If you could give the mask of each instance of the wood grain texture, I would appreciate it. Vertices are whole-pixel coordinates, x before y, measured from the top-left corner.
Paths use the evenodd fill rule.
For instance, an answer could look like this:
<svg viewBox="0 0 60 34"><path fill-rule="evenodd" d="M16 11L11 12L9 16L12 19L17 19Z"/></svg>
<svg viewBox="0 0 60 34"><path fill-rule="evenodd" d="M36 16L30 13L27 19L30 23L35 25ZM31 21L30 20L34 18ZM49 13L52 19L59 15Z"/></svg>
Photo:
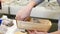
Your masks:
<svg viewBox="0 0 60 34"><path fill-rule="evenodd" d="M26 21L17 21L17 24L18 28L22 28L28 30L36 30L46 32L50 29L52 24L51 21L42 19L37 19L36 23L35 20L32 19L30 22ZM39 20L40 23L38 23Z"/></svg>

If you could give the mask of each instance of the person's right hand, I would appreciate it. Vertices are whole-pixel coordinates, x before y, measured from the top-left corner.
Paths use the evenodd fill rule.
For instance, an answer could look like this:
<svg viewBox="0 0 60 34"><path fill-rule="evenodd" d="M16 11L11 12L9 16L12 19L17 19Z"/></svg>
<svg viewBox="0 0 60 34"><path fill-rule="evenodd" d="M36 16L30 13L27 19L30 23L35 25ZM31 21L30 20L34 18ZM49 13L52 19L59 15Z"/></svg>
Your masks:
<svg viewBox="0 0 60 34"><path fill-rule="evenodd" d="M22 21L26 19L28 16L29 18L32 8L33 7L29 7L27 6L21 9L21 10L17 12L16 16L16 20L22 20Z"/></svg>

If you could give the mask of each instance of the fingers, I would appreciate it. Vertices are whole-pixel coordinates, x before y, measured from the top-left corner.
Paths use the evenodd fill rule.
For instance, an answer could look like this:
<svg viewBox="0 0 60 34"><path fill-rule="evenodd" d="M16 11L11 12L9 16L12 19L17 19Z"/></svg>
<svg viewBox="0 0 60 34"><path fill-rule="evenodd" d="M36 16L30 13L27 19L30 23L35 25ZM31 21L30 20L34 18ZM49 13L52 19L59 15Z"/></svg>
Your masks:
<svg viewBox="0 0 60 34"><path fill-rule="evenodd" d="M35 30L27 30L29 34L37 34L33 31Z"/></svg>
<svg viewBox="0 0 60 34"><path fill-rule="evenodd" d="M15 19L18 20L23 21L24 19L20 17L17 17L16 15Z"/></svg>
<svg viewBox="0 0 60 34"><path fill-rule="evenodd" d="M25 18L18 14L17 14L15 18L17 20L24 21Z"/></svg>
<svg viewBox="0 0 60 34"><path fill-rule="evenodd" d="M47 32L39 32L36 30L27 30L29 34L47 34Z"/></svg>
<svg viewBox="0 0 60 34"><path fill-rule="evenodd" d="M34 32L37 34L45 34L47 33L41 32Z"/></svg>
<svg viewBox="0 0 60 34"><path fill-rule="evenodd" d="M31 20L31 16L30 18L29 16L25 18L24 21L30 21Z"/></svg>
<svg viewBox="0 0 60 34"><path fill-rule="evenodd" d="M15 19L17 20L26 21L30 21L31 19L29 16L24 18L16 16Z"/></svg>

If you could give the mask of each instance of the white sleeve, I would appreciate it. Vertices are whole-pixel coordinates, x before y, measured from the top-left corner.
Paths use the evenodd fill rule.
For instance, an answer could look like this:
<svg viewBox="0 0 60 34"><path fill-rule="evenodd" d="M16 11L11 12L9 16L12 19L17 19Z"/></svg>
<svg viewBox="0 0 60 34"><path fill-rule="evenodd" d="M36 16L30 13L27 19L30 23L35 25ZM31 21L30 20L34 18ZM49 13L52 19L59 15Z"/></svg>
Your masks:
<svg viewBox="0 0 60 34"><path fill-rule="evenodd" d="M39 4L43 2L45 0L32 0L37 3L35 4Z"/></svg>

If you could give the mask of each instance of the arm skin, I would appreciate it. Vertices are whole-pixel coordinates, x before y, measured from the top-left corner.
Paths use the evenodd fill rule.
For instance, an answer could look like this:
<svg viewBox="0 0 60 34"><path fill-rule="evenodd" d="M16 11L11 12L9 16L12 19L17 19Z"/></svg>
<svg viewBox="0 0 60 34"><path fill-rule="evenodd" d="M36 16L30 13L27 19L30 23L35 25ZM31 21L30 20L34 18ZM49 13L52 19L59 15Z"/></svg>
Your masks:
<svg viewBox="0 0 60 34"><path fill-rule="evenodd" d="M18 12L16 15L16 20L25 20L26 18L30 16L31 11L34 6L38 4L37 3L33 1L31 1L27 6L23 8L19 11ZM51 34L60 34L60 30L58 30L58 31L50 33ZM36 34L41 34L39 33L44 34L49 34L44 32L37 33L39 32L35 33ZM34 32L32 32L32 34L34 34ZM29 34L31 34L31 33L30 31Z"/></svg>
<svg viewBox="0 0 60 34"><path fill-rule="evenodd" d="M28 31L29 33L30 34L60 34L60 30L56 31L51 33L43 32L32 31Z"/></svg>
<svg viewBox="0 0 60 34"><path fill-rule="evenodd" d="M16 16L16 20L25 20L28 16L29 18L32 8L38 4L38 3L42 3L44 1L40 0L36 1L38 0L31 0L28 5L17 12ZM41 2L38 2L39 1Z"/></svg>
<svg viewBox="0 0 60 34"><path fill-rule="evenodd" d="M0 0L3 4L4 2L4 0Z"/></svg>
<svg viewBox="0 0 60 34"><path fill-rule="evenodd" d="M25 7L18 11L16 15L16 20L24 20L28 17L29 17L32 9L36 4L37 3L33 1L29 1L31 2Z"/></svg>

